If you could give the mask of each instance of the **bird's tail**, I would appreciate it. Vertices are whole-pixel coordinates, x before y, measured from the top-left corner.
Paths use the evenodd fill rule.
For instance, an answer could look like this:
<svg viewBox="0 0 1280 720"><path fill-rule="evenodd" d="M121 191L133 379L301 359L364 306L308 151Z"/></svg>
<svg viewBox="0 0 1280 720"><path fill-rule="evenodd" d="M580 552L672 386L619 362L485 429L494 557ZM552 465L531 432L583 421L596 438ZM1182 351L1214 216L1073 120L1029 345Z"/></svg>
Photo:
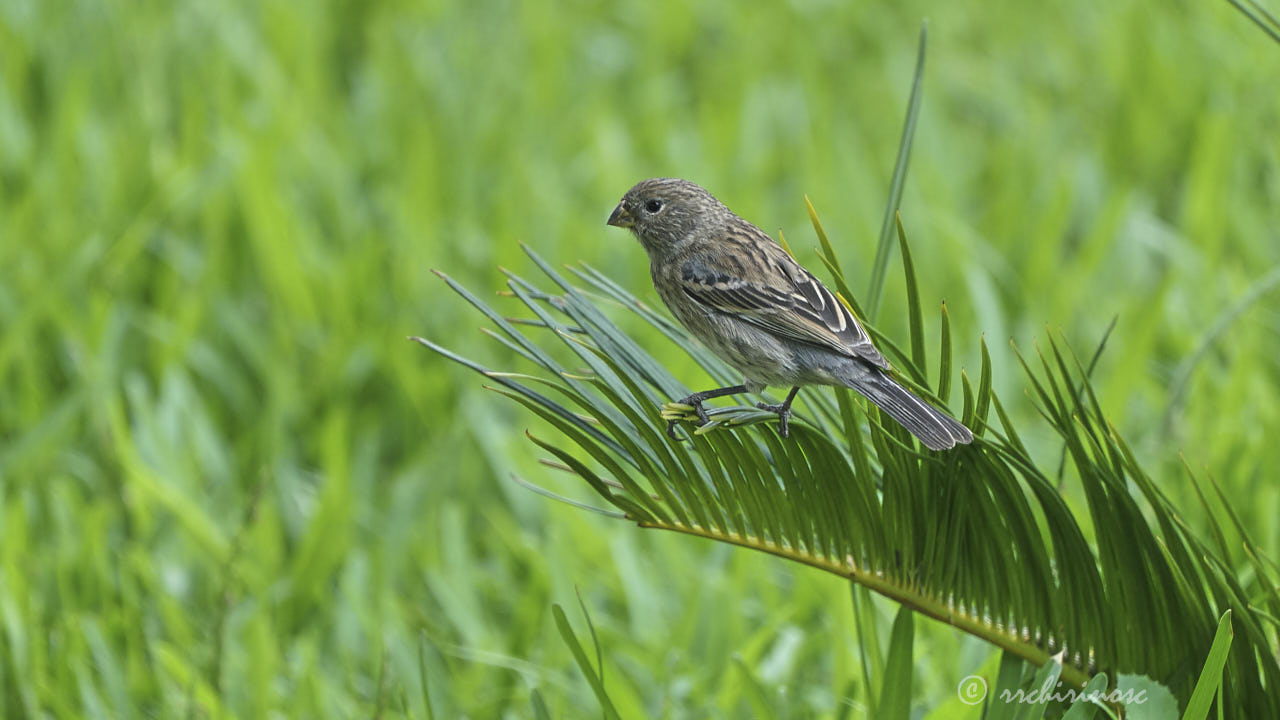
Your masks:
<svg viewBox="0 0 1280 720"><path fill-rule="evenodd" d="M921 441L927 447L933 450L944 450L959 444L971 443L973 436L969 429L942 411L933 407L882 372L875 370L868 375L851 380L848 385L869 399Z"/></svg>

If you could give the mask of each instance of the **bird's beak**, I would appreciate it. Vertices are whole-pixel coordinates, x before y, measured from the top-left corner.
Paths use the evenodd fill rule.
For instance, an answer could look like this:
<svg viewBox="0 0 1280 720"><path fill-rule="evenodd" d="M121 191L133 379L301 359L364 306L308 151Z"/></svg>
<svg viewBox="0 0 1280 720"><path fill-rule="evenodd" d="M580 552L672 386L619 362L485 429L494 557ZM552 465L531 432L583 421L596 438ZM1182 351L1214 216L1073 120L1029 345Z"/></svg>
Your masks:
<svg viewBox="0 0 1280 720"><path fill-rule="evenodd" d="M634 218L627 210L622 203L619 203L610 216L607 221L607 225L624 228L632 228L634 225Z"/></svg>

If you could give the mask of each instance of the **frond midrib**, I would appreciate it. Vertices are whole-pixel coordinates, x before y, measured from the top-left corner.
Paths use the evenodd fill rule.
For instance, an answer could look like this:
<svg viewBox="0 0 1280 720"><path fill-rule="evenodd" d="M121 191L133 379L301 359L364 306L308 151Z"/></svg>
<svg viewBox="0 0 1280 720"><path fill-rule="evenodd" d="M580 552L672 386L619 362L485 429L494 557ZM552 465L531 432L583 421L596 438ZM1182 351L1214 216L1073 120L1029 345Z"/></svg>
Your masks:
<svg viewBox="0 0 1280 720"><path fill-rule="evenodd" d="M650 520L635 521L640 528L665 530L735 545L755 550L813 567L849 580L907 607L999 647L1039 667L1056 656L1020 634L1003 629L986 618L978 616L899 580L883 572L861 567L850 557L843 564L825 556L786 546L770 541L729 531L716 531L694 526ZM1061 680L1082 688L1092 676L1090 672L1067 662L1064 655Z"/></svg>

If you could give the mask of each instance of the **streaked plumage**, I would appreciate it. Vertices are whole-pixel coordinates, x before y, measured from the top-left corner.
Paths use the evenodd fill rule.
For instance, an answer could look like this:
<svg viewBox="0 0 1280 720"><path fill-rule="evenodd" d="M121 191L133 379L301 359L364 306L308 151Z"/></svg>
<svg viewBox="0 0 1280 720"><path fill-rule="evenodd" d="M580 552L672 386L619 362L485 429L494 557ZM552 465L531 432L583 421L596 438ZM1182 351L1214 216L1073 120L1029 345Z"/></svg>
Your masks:
<svg viewBox="0 0 1280 720"><path fill-rule="evenodd" d="M640 182L628 191L610 217L609 224L632 229L648 253L655 288L677 319L711 350L745 375L743 385L696 393L680 402L693 405L704 422L703 400L737 392L758 392L769 386L837 385L853 388L870 399L932 449L944 449L973 440L969 430L902 387L884 372L890 367L856 319L828 288L792 259L770 236L736 215L697 184L678 179L658 178ZM782 405L761 407L779 413L784 437L794 388Z"/></svg>

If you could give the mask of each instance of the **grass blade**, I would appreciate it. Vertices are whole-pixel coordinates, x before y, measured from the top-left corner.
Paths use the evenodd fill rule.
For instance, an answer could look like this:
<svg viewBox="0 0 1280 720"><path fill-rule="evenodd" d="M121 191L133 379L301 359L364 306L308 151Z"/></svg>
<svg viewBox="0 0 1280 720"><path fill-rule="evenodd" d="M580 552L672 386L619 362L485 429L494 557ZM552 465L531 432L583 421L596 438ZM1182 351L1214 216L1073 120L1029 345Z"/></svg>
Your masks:
<svg viewBox="0 0 1280 720"><path fill-rule="evenodd" d="M889 650L886 662L877 717L906 720L910 717L910 709L914 628L914 616L911 610L902 606L898 611L891 630Z"/></svg>
<svg viewBox="0 0 1280 720"><path fill-rule="evenodd" d="M1234 633L1231 622L1232 611L1228 609L1222 616L1202 672L1197 681L1191 697L1182 716L1182 720L1203 720L1207 717L1214 698L1218 694L1223 682L1223 670L1227 660ZM1220 715L1222 708L1220 701L1219 706Z"/></svg>
<svg viewBox="0 0 1280 720"><path fill-rule="evenodd" d="M591 665L583 648L569 623L561 606L557 603L552 606L553 616L558 629L564 641L587 680L601 705L605 717L611 720L622 720L605 688L601 679Z"/></svg>
<svg viewBox="0 0 1280 720"><path fill-rule="evenodd" d="M1222 312L1202 338L1195 348L1177 368L1169 385L1168 400L1163 416L1161 426L1167 431L1171 426L1193 372L1214 344L1240 316L1271 291L1280 287L1280 266L1277 266L1253 283L1240 298L1228 308Z"/></svg>
<svg viewBox="0 0 1280 720"><path fill-rule="evenodd" d="M1228 0L1231 4L1252 21L1265 33L1278 43L1280 43L1280 21L1272 14L1259 4L1250 0L1249 5L1252 7L1247 7L1238 0Z"/></svg>
<svg viewBox="0 0 1280 720"><path fill-rule="evenodd" d="M914 133L922 97L922 83L926 54L928 24L926 20L921 27L918 44L916 65L909 102L892 178L890 191L880 233L867 295L868 319L874 322L878 315L890 255L894 222L899 206L907 172Z"/></svg>

